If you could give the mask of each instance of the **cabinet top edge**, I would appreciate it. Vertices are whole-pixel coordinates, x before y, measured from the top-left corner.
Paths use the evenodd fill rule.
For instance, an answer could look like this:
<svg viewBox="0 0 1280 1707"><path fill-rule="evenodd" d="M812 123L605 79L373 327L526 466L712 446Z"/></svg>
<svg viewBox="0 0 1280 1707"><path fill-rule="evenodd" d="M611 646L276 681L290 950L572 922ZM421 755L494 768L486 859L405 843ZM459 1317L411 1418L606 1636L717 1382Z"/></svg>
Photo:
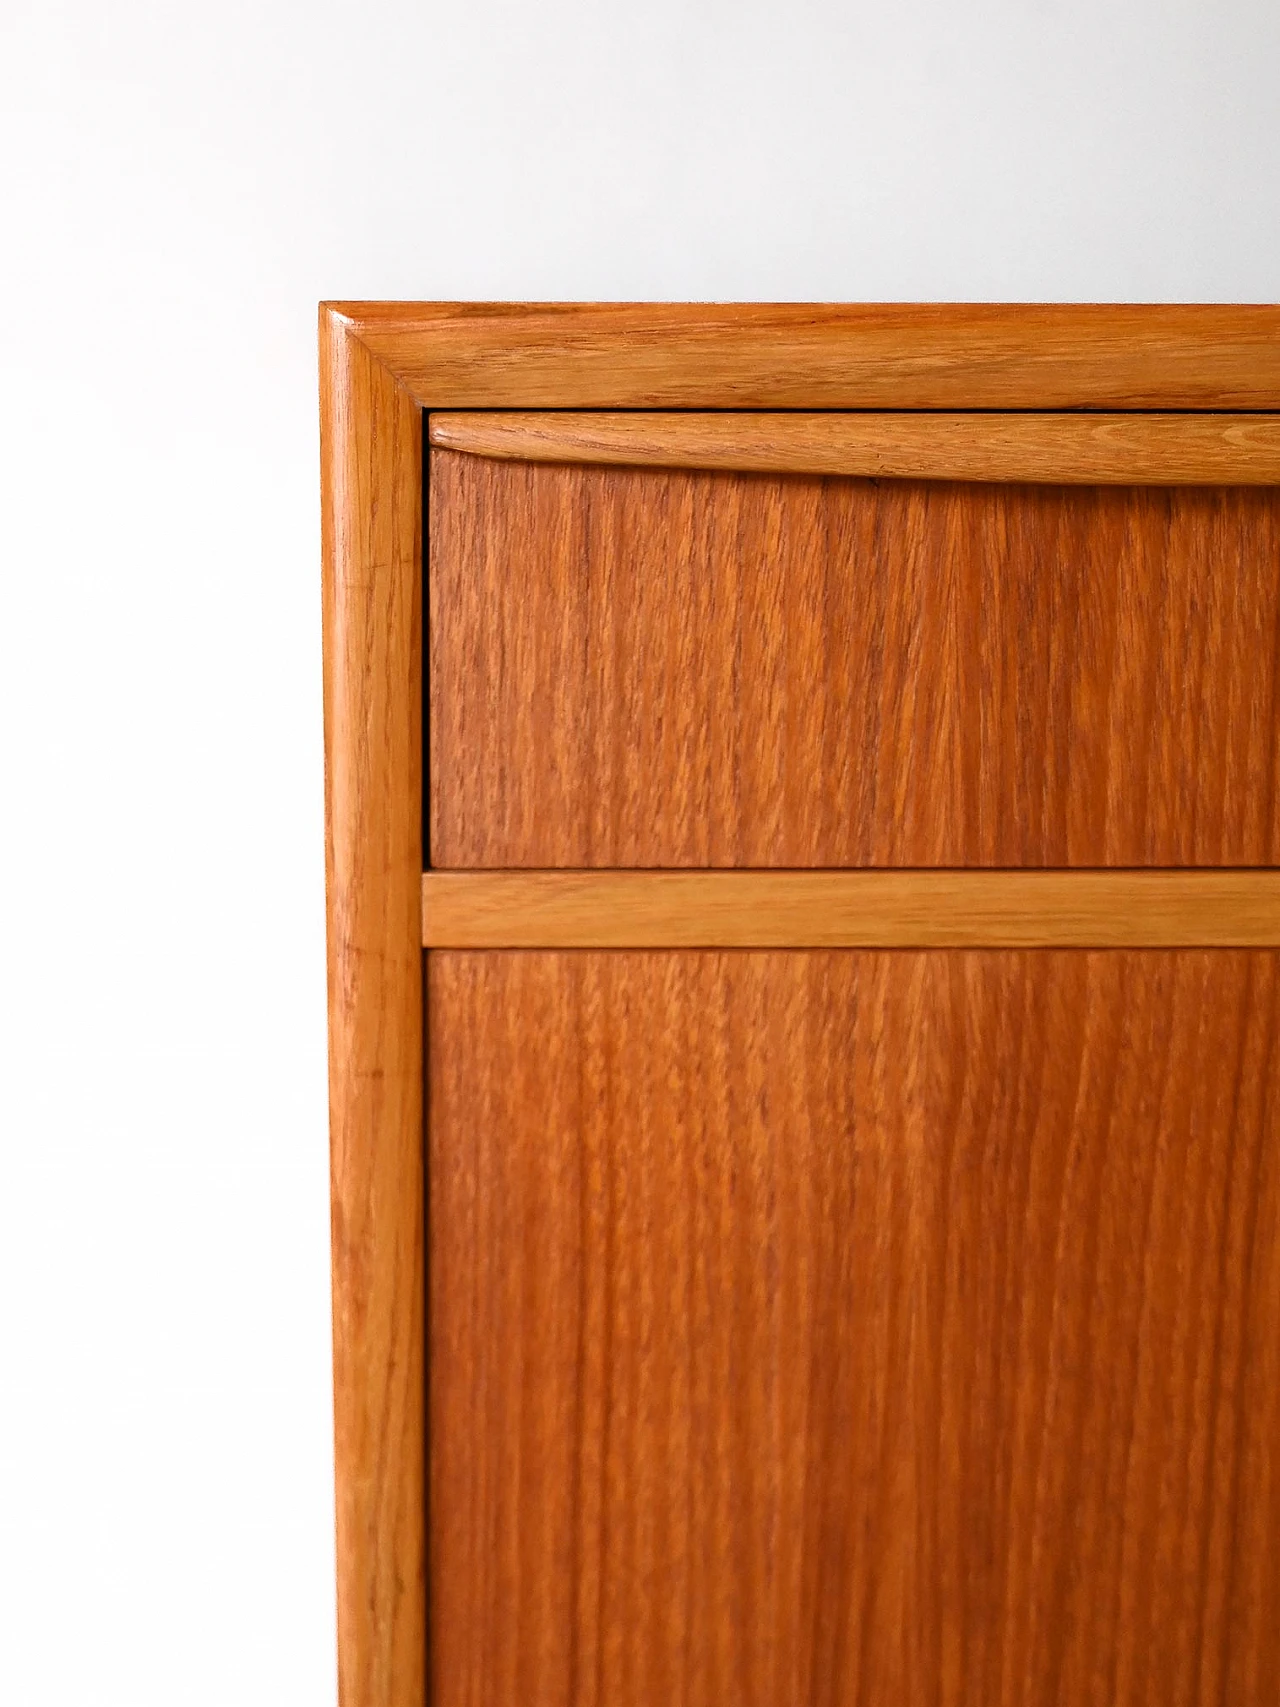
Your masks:
<svg viewBox="0 0 1280 1707"><path fill-rule="evenodd" d="M354 337L423 408L1101 409L1263 410L1280 408L1280 305L1173 304L557 303L335 301L320 305L326 333Z"/></svg>

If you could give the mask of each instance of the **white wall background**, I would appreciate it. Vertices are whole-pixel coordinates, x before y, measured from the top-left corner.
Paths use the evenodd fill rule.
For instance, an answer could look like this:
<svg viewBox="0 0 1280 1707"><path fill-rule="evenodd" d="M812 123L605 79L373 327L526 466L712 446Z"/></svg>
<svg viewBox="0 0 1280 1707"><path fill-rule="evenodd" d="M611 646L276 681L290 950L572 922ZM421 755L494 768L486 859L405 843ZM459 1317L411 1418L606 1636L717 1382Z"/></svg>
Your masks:
<svg viewBox="0 0 1280 1707"><path fill-rule="evenodd" d="M319 297L1275 300L1280 294L1280 11L1271 0L649 1L645 4L287 0L6 0L0 18L0 1229L0 1699L17 1707L322 1707L334 1697L314 304Z"/></svg>

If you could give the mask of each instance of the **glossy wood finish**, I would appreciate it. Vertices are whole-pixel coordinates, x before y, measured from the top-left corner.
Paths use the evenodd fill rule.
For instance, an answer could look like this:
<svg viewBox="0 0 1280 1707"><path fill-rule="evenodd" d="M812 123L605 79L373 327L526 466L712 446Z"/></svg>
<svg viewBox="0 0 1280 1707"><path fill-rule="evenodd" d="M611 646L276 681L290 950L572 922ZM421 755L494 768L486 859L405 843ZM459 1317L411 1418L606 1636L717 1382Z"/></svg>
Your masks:
<svg viewBox="0 0 1280 1707"><path fill-rule="evenodd" d="M1266 955L966 954L432 954L432 1671L437 1702L858 1702L1247 1706L1275 1699L1277 1477L1275 963ZM652 486L623 502L584 479L522 517L552 523L530 576L518 527L456 571L448 671L493 693L486 746L464 694L441 727L453 852L560 844L606 864L658 845L692 864L779 860L787 845L890 852L1013 849L1004 862L1127 847L1274 864L1274 524L1263 494L969 493L970 513L921 488L776 502L768 479L680 475L666 490L647 546ZM427 1671L425 1578L418 409L1280 410L1278 309L342 304L321 314L340 1690L343 1707L424 1707ZM455 543L510 494L493 485L447 518ZM495 762L506 772L511 816L492 819ZM825 806L789 754L822 763Z"/></svg>
<svg viewBox="0 0 1280 1707"><path fill-rule="evenodd" d="M1198 305L664 304L332 303L327 308L428 409L494 408L891 409L1280 409L1280 307Z"/></svg>
<svg viewBox="0 0 1280 1707"><path fill-rule="evenodd" d="M432 872L423 876L423 943L427 948L1004 947L1280 947L1280 872L965 871L752 872Z"/></svg>
<svg viewBox="0 0 1280 1707"><path fill-rule="evenodd" d="M422 762L421 414L410 398L337 321L321 315L321 433L323 504L326 800L339 1692L342 1707L423 1707L425 1696L423 1057L420 915Z"/></svg>
<svg viewBox="0 0 1280 1707"><path fill-rule="evenodd" d="M1240 414L892 413L515 411L438 412L429 417L429 440L433 446L501 459L535 462L956 480L1094 484L1279 484L1280 480L1280 416Z"/></svg>
<svg viewBox="0 0 1280 1707"><path fill-rule="evenodd" d="M1276 955L1006 952L943 954L434 954L429 957L432 1703L437 1707L778 1707L1261 1707L1280 1698L1280 1077Z"/></svg>
<svg viewBox="0 0 1280 1707"><path fill-rule="evenodd" d="M1280 491L945 485L719 473L533 466L431 451L432 863L443 867L1271 865L1280 855Z"/></svg>

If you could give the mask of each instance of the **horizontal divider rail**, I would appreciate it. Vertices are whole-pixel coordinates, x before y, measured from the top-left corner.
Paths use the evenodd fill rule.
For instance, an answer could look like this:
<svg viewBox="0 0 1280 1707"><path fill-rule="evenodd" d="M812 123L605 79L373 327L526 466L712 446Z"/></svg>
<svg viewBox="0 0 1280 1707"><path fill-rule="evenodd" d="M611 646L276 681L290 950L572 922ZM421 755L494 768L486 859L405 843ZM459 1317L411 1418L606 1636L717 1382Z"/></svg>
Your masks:
<svg viewBox="0 0 1280 1707"><path fill-rule="evenodd" d="M789 413L598 411L456 411L430 414L427 433L433 446L495 459L529 462L985 482L1150 485L1280 485L1280 414L806 412Z"/></svg>
<svg viewBox="0 0 1280 1707"><path fill-rule="evenodd" d="M1163 948L1280 946L1280 869L876 870L432 870L423 874L423 945L428 949L799 948Z"/></svg>

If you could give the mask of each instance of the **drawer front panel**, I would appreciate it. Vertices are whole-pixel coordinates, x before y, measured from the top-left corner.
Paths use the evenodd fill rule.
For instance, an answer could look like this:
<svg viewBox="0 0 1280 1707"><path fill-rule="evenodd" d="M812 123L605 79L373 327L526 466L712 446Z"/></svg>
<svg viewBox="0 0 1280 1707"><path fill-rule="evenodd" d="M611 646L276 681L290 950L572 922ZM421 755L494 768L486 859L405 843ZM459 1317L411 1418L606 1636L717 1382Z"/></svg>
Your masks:
<svg viewBox="0 0 1280 1707"><path fill-rule="evenodd" d="M1280 1700L1280 1157L1279 956L1269 953L434 953L428 958L431 1699L440 1707L519 1702L525 1707L835 1703L877 1707L1177 1701L1220 1707Z"/></svg>
<svg viewBox="0 0 1280 1707"><path fill-rule="evenodd" d="M1280 493L1273 489L982 485L523 464L433 449L430 464L430 837L434 865L571 866L1154 865L1275 863L1280 845Z"/></svg>

